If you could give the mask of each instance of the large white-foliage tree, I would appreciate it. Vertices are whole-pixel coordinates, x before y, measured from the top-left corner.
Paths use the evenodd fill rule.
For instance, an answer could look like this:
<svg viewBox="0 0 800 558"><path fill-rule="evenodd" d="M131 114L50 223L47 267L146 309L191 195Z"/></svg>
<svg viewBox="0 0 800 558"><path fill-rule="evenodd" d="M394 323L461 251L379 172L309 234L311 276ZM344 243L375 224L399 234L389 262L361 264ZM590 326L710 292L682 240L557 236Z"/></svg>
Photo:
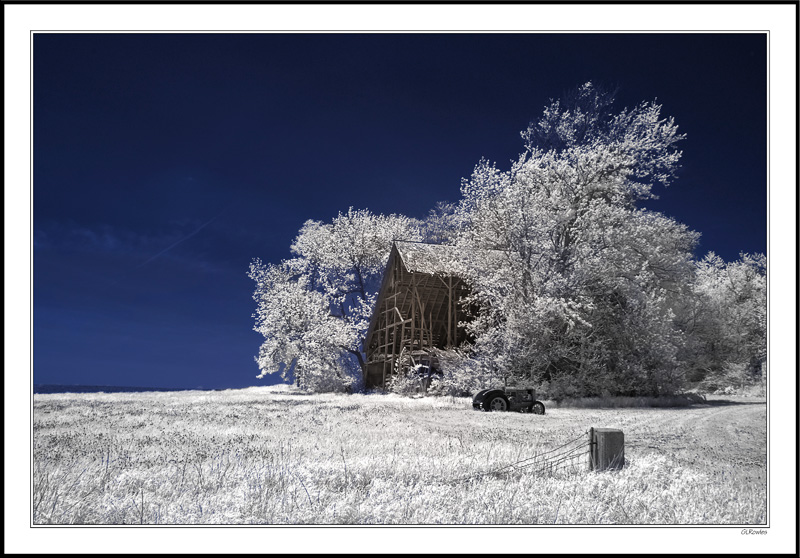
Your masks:
<svg viewBox="0 0 800 558"><path fill-rule="evenodd" d="M393 239L421 240L422 229L420 221L397 215L385 216L351 208L345 215L341 213L329 223L306 221L291 247L294 257L279 264L265 264L257 259L251 263L249 277L257 283L253 297L257 304L254 329L262 334L265 339L256 358L262 377L269 373L279 373L285 381L294 378L297 385L316 391L335 391L360 388L364 358L364 339L384 268L387 262Z"/></svg>
<svg viewBox="0 0 800 558"><path fill-rule="evenodd" d="M462 199L457 210L461 230L456 242L469 257L466 271L482 314L470 327L475 337L474 355L506 376L540 384L552 396L619 394L658 394L674 392L683 383L678 358L685 334L674 321L673 304L686 294L692 271L692 254L698 235L667 216L639 207L641 201L654 197L654 185L668 185L674 177L681 154L676 145L682 139L672 118L661 117L661 106L651 101L613 113L613 96L587 82L565 100L550 102L540 119L522 133L526 150L504 171L482 160L462 186ZM501 259L483 249L502 251Z"/></svg>

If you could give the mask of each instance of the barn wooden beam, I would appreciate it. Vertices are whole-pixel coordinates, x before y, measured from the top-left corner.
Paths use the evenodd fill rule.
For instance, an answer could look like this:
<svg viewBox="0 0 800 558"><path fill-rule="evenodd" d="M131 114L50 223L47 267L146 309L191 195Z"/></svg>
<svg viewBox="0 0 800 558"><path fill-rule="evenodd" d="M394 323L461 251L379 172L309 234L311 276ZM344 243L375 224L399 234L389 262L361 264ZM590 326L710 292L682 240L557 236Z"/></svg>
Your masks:
<svg viewBox="0 0 800 558"><path fill-rule="evenodd" d="M448 306L447 339L447 349L451 348L453 344L452 327L452 279L450 276L448 279L448 293L447 302Z"/></svg>

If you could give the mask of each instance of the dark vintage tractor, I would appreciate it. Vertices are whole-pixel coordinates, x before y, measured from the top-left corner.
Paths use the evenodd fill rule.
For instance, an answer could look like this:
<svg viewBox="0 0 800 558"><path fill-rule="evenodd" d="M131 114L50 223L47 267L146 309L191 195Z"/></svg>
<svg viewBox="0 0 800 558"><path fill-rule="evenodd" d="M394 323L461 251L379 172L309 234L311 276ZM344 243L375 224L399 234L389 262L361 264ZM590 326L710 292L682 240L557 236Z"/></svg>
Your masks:
<svg viewBox="0 0 800 558"><path fill-rule="evenodd" d="M489 412L492 411L518 411L524 413L531 413L541 415L545 414L545 407L543 403L536 400L536 395L534 389L514 388L507 388L503 389L493 389L483 390L477 393L473 398L473 409Z"/></svg>

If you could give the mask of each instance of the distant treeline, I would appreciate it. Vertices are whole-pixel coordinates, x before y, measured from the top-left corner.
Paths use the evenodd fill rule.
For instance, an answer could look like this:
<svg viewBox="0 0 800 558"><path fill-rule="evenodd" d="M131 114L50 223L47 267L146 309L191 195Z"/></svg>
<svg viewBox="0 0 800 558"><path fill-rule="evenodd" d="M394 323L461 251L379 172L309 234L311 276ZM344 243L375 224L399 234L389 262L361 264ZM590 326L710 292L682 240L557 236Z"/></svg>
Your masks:
<svg viewBox="0 0 800 558"><path fill-rule="evenodd" d="M118 386L80 385L38 384L34 384L33 391L36 394L69 393L91 393L104 392L108 393L119 392L152 392L183 391L189 389L199 389L197 388L164 388L142 387Z"/></svg>

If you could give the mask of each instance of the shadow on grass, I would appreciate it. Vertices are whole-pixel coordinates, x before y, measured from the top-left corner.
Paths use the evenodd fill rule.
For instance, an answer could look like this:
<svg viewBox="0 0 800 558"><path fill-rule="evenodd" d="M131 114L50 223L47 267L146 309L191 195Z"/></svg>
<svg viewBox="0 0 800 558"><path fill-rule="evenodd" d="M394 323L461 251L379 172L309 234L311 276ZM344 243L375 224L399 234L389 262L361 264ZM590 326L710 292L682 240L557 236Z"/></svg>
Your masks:
<svg viewBox="0 0 800 558"><path fill-rule="evenodd" d="M766 405L766 400L760 401L740 401L728 399L722 399L718 400L713 399L707 400L701 404L696 404L692 406L698 407L707 406L711 407L718 406L730 406L753 405Z"/></svg>
<svg viewBox="0 0 800 558"><path fill-rule="evenodd" d="M545 401L555 408L590 409L614 409L635 408L644 409L649 408L671 410L714 407L751 405L765 405L767 401L763 398L744 398L740 400L723 396L712 396L704 400L697 396L692 397L676 396L654 397L636 397L619 396L615 397L573 398L556 401Z"/></svg>

